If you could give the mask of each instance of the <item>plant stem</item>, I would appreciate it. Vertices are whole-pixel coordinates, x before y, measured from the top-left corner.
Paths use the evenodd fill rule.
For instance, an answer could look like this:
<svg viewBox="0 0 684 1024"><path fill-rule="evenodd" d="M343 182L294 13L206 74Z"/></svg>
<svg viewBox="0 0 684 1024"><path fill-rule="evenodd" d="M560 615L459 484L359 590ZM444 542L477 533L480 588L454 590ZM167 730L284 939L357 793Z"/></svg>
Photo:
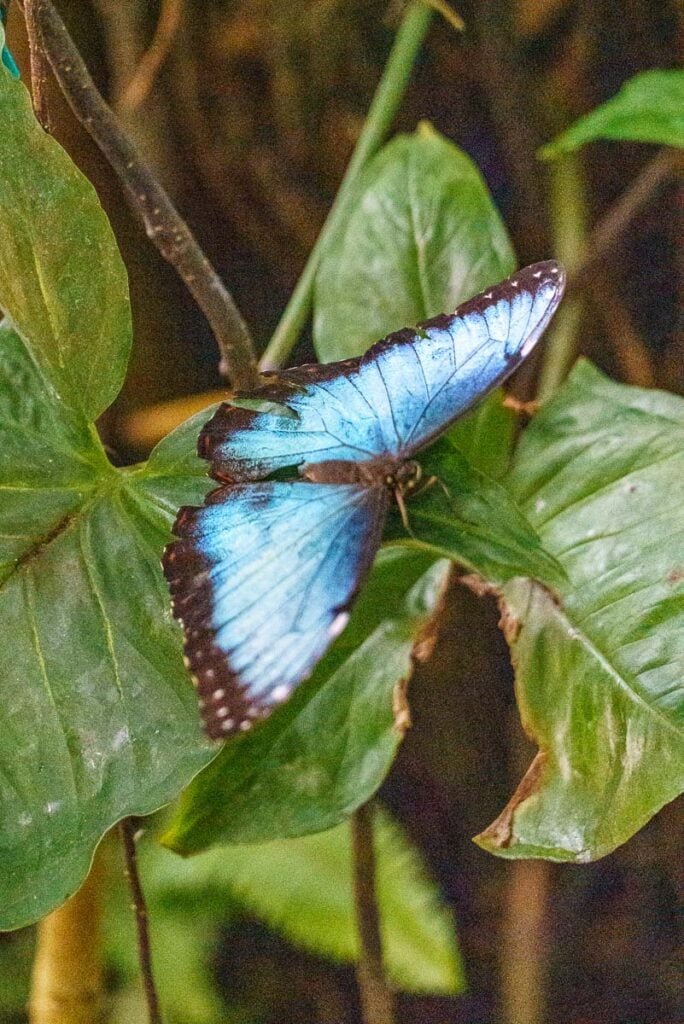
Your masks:
<svg viewBox="0 0 684 1024"><path fill-rule="evenodd" d="M366 804L355 812L351 820L354 873L354 893L360 945L360 950L357 974L364 1024L394 1024L393 999L386 982L383 965L380 921L375 888L375 865L372 804Z"/></svg>
<svg viewBox="0 0 684 1024"><path fill-rule="evenodd" d="M51 121L46 87L47 81L47 64L43 50L40 29L36 19L35 8L35 0L24 0L24 16L30 56L31 89L33 106L37 118L45 131L51 132Z"/></svg>
<svg viewBox="0 0 684 1024"><path fill-rule="evenodd" d="M541 373L538 397L542 403L550 398L562 382L575 356L579 309L577 294L584 288L590 285L598 263L607 257L618 244L642 208L656 193L661 185L681 169L683 160L681 151L665 148L649 161L633 182L593 228L579 252L577 240L577 224L572 226L572 218L578 211L577 203L567 203L567 197L572 195L572 188L563 192L561 182L575 158L565 157L552 167L558 200L553 204L557 222L556 247L559 256L567 265L569 271L567 288L568 299L559 312L555 328L548 341ZM565 255L562 248L568 242L570 251Z"/></svg>
<svg viewBox="0 0 684 1024"><path fill-rule="evenodd" d="M543 1024L548 1019L546 1013L546 976L548 968L547 913L551 899L552 877L549 863L542 860L510 861L507 866L506 896L503 925L501 967L501 1019L504 1024Z"/></svg>
<svg viewBox="0 0 684 1024"><path fill-rule="evenodd" d="M584 286L592 276L596 264L610 253L618 243L644 205L653 197L664 182L684 168L684 155L679 149L663 148L647 163L625 192L613 204L592 230L588 240L585 257L569 278L568 287L574 289Z"/></svg>
<svg viewBox="0 0 684 1024"><path fill-rule="evenodd" d="M553 876L549 862L542 860L515 860L506 864L505 886L503 895L500 967L501 1024L544 1024L550 1017L547 996L550 949L548 928L553 896ZM517 779L523 775L529 764L529 747L514 711L509 720L511 776Z"/></svg>
<svg viewBox="0 0 684 1024"><path fill-rule="evenodd" d="M140 967L148 1010L149 1024L161 1024L162 1017L152 969L148 914L137 866L136 835L136 826L134 818L126 818L119 825L126 863L125 873L130 885L137 931Z"/></svg>
<svg viewBox="0 0 684 1024"><path fill-rule="evenodd" d="M556 161L550 169L550 205L554 238L554 250L571 277L584 258L586 233L587 211L585 187L581 164L577 154L571 154ZM557 313L545 346L537 394L538 401L543 404L551 398L567 374L574 360L577 349L577 341L584 303L582 297L575 294L568 294Z"/></svg>
<svg viewBox="0 0 684 1024"><path fill-rule="evenodd" d="M415 0L406 11L396 37L381 79L337 195L315 245L261 361L262 368L267 370L281 366L291 353L311 310L316 273L325 247L344 219L360 174L382 143L401 103L414 63L429 27L433 11L421 0Z"/></svg>
<svg viewBox="0 0 684 1024"><path fill-rule="evenodd" d="M182 24L183 12L183 0L161 0L160 11L155 32L150 46L141 57L135 70L123 91L114 104L116 110L130 114L141 106L152 91L155 81L169 54Z"/></svg>
<svg viewBox="0 0 684 1024"><path fill-rule="evenodd" d="M220 371L228 376L234 388L248 389L257 385L259 379L252 339L231 295L202 251L185 221L181 218L167 194L121 128L114 114L98 92L84 63L59 14L49 0L33 0L33 8L45 51L63 93L76 117L97 144L119 178L132 208L142 221L148 236L162 255L178 272L211 325L221 356Z"/></svg>
<svg viewBox="0 0 684 1024"><path fill-rule="evenodd" d="M99 1019L103 994L100 933L101 908L100 901L101 864L98 852L89 875L81 889L62 906L39 921L37 932L37 945L32 972L29 1012L30 1024L90 1024Z"/></svg>

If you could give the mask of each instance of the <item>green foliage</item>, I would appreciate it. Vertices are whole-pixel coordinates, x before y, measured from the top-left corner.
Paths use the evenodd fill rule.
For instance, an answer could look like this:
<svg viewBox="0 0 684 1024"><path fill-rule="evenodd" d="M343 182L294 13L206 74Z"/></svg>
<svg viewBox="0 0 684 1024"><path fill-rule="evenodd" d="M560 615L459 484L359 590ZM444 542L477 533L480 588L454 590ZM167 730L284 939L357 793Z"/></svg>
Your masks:
<svg viewBox="0 0 684 1024"><path fill-rule="evenodd" d="M25 88L0 70L0 105L5 123L0 151L4 186L0 198L0 301L10 318L0 329L0 619L12 653L3 660L0 745L0 858L0 927L13 928L42 916L80 886L100 836L123 815L148 813L173 797L211 755L200 733L194 698L183 668L158 559L179 499L200 500L208 484L203 476L189 473L189 460L174 464L173 438L163 447L149 470L117 471L109 463L91 420L118 391L130 344L130 317L123 264L93 189L60 148L35 124Z"/></svg>
<svg viewBox="0 0 684 1024"><path fill-rule="evenodd" d="M568 578L558 602L534 582L517 580L503 588L523 725L542 751L501 819L478 839L483 846L511 857L541 856L582 862L604 855L623 843L684 786L684 462L684 400L661 392L641 390L611 383L587 363L579 364L565 387L525 432L509 484L548 550L564 565Z"/></svg>
<svg viewBox="0 0 684 1024"><path fill-rule="evenodd" d="M373 794L391 766L401 734L394 721L393 698L398 683L411 676L414 648L422 641L437 607L446 571L445 563L432 564L439 554L464 557L482 573L495 572L497 579L507 579L521 571L555 580L559 568L541 550L534 532L525 524L502 490L471 467L453 450L449 467L444 461L445 483L458 491L459 518L450 523L442 511L434 517L429 511L439 498L427 493L411 505L411 517L421 518L421 550L383 551L342 635L305 685L257 731L232 741L184 793L165 842L182 853L195 852L219 842L250 842L305 834L335 825ZM391 193L401 196L408 161L413 180L433 183L426 193L455 227L440 240L441 263L471 268L461 279L462 288L477 292L500 273L498 259L504 264L511 258L507 238L482 182L468 159L430 130L389 144L374 161ZM414 235L419 196L404 229L405 249L388 244L379 251L371 247L357 251L353 268L367 284L367 297L394 275L398 252L403 274L403 318L413 324L426 316ZM509 451L511 422L496 394L454 431L478 461L499 473ZM363 304L351 309L346 293L324 269L316 294L331 320L345 327L345 348L336 348L336 356L350 356L367 329ZM440 275L431 285L434 308L448 308L466 298L469 291L458 292L459 278ZM398 325L390 301L373 311L375 339ZM452 181L455 173L466 181L462 196ZM397 527L404 548L418 546ZM450 190L443 196L445 172ZM482 259L482 251L501 255ZM349 223L358 220L355 206Z"/></svg>
<svg viewBox="0 0 684 1024"><path fill-rule="evenodd" d="M0 747L2 815L0 825L2 926L11 928L35 919L65 899L82 882L98 839L118 818L131 813L148 813L173 797L207 759L209 751L197 725L195 701L180 660L177 635L170 622L167 593L159 565L159 553L168 536L171 515L160 503L166 493L166 508L175 507L176 493L164 478L145 479L145 473L114 471L93 432L50 399L16 333L5 326L0 333L0 617L13 651L3 662ZM186 490L200 497L206 483L200 478L188 478Z"/></svg>
<svg viewBox="0 0 684 1024"><path fill-rule="evenodd" d="M370 344L390 332L453 309L461 302L514 270L514 258L507 234L480 174L470 158L425 123L412 135L400 136L385 146L369 164L357 187L356 199L346 222L325 249L315 285L314 336L317 355L325 362L363 353Z"/></svg>
<svg viewBox="0 0 684 1024"><path fill-rule="evenodd" d="M117 250L111 229L92 187L54 139L44 132L34 117L27 89L0 67L0 121L3 130L0 157L0 307L8 314L40 371L43 385L59 402L92 421L115 399L123 380L131 343L131 321L126 271Z"/></svg>
<svg viewBox="0 0 684 1024"><path fill-rule="evenodd" d="M543 548L539 538L504 487L474 468L461 453L450 434L439 440L421 460L427 484L422 494L411 501L408 511L410 528L414 537L408 536L397 510L393 512L387 535L393 543L428 551L443 557L447 557L496 584L524 575L556 586L563 578L563 569Z"/></svg>
<svg viewBox="0 0 684 1024"><path fill-rule="evenodd" d="M626 82L615 96L577 121L568 129L540 151L543 158L552 158L578 149L589 142L602 139L655 143L680 147L684 147L684 70L680 69L646 71L635 76Z"/></svg>
<svg viewBox="0 0 684 1024"><path fill-rule="evenodd" d="M22 1020L26 1005L29 988L31 966L34 948L34 938L33 929L28 928L8 934L0 935L0 1023L5 1024L13 1024L17 1019Z"/></svg>

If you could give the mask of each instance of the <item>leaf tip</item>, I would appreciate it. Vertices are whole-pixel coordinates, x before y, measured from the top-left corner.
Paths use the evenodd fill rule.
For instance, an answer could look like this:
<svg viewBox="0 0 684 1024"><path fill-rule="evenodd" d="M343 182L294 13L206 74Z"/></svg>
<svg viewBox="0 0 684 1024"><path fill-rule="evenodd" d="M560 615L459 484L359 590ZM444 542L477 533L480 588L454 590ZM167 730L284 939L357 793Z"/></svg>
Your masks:
<svg viewBox="0 0 684 1024"><path fill-rule="evenodd" d="M416 127L415 133L418 138L425 140L432 140L437 138L439 134L430 121L426 119L422 119L418 123Z"/></svg>
<svg viewBox="0 0 684 1024"><path fill-rule="evenodd" d="M500 853L510 849L516 842L514 831L516 813L521 805L533 797L541 787L543 777L549 756L543 751L539 751L506 806L496 819L482 832L475 837L473 841L478 845L492 853Z"/></svg>

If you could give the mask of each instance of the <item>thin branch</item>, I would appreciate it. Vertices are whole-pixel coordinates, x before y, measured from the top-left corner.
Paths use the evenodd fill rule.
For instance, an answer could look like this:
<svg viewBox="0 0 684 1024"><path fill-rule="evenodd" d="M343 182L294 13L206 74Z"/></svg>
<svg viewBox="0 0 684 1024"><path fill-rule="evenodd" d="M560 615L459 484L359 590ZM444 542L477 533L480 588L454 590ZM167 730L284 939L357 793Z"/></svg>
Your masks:
<svg viewBox="0 0 684 1024"><path fill-rule="evenodd" d="M543 1024L554 1016L549 1013L548 994L549 954L549 920L553 899L553 877L550 864L543 860L515 860L506 864L506 871L501 912L500 965L501 1006L500 1015L502 1024ZM510 775L516 779L524 775L529 763L529 746L514 712L509 716L510 756Z"/></svg>
<svg viewBox="0 0 684 1024"><path fill-rule="evenodd" d="M154 980L151 961L151 949L147 909L138 871L136 844L136 826L134 818L126 818L119 825L126 863L125 873L129 883L133 902L132 907L135 913L138 942L140 967L146 999L150 1024L161 1024L162 1020L159 1002Z"/></svg>
<svg viewBox="0 0 684 1024"><path fill-rule="evenodd" d="M338 193L321 232L270 342L262 357L261 366L267 370L282 365L293 349L311 310L315 278L325 246L341 224L348 210L356 183L362 170L383 142L403 97L413 66L426 34L432 17L432 10L420 0L415 0L407 10L397 34L380 82Z"/></svg>
<svg viewBox="0 0 684 1024"><path fill-rule="evenodd" d="M463 19L450 5L446 0L423 0L428 6L433 8L437 13L441 15L454 30L458 32L465 32L466 26Z"/></svg>
<svg viewBox="0 0 684 1024"><path fill-rule="evenodd" d="M364 1024L394 1024L393 999L386 982L383 965L380 921L375 888L375 865L372 805L366 804L355 812L351 820L354 873L354 893L360 945L360 952L357 974Z"/></svg>
<svg viewBox="0 0 684 1024"><path fill-rule="evenodd" d="M43 49L40 29L36 19L35 8L35 0L24 0L24 6L23 10L29 47L32 102L36 117L46 132L51 132L51 122L47 91L48 66Z"/></svg>
<svg viewBox="0 0 684 1024"><path fill-rule="evenodd" d="M41 32L45 51L58 82L75 116L94 140L120 179L131 207L142 221L148 236L162 255L178 272L211 325L221 354L220 371L229 378L235 389L250 389L259 381L252 339L232 297L166 193L119 125L114 114L98 92L86 67L61 18L50 0L33 0L35 16Z"/></svg>
<svg viewBox="0 0 684 1024"><path fill-rule="evenodd" d="M610 254L627 230L638 213L656 193L663 183L684 167L684 159L679 149L663 148L647 164L625 192L610 208L592 230L587 240L586 255L576 269L569 276L568 291L585 287L591 280L596 264Z"/></svg>
<svg viewBox="0 0 684 1024"><path fill-rule="evenodd" d="M115 103L116 110L130 114L140 107L152 90L155 81L172 47L182 22L183 8L183 0L162 0L159 18L151 44L141 58L134 73Z"/></svg>
<svg viewBox="0 0 684 1024"><path fill-rule="evenodd" d="M653 197L664 183L681 169L683 159L680 150L665 148L660 151L644 168L623 194L609 209L587 236L583 246L583 255L571 262L566 259L570 266L567 289L568 297L556 320L555 327L546 349L537 396L542 404L553 395L562 382L574 359L581 315L580 295L584 289L593 289L597 264L604 260L619 243L639 212Z"/></svg>
<svg viewBox="0 0 684 1024"><path fill-rule="evenodd" d="M564 264L569 275L579 266L586 252L586 240L588 233L588 214L587 192L581 160L577 154L569 154L551 164L549 184L549 200L555 256ZM555 318L544 346L536 397L541 405L551 398L568 373L575 358L584 310L584 299L581 293L567 296Z"/></svg>

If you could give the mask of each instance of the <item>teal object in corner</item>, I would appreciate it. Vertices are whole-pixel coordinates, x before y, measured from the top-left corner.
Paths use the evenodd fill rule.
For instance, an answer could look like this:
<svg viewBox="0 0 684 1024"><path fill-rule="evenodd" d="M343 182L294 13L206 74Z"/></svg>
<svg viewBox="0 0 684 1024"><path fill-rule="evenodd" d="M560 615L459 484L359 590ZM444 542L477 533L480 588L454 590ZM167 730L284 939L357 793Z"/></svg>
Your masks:
<svg viewBox="0 0 684 1024"><path fill-rule="evenodd" d="M20 78L20 73L12 55L7 47L3 45L2 54L2 62L16 80Z"/></svg>
<svg viewBox="0 0 684 1024"><path fill-rule="evenodd" d="M4 39L5 38L4 27L6 20L6 11L4 7L0 7L0 34L2 38L2 51L1 56L3 65L7 68L14 78L19 79L21 74L11 53L5 44Z"/></svg>

